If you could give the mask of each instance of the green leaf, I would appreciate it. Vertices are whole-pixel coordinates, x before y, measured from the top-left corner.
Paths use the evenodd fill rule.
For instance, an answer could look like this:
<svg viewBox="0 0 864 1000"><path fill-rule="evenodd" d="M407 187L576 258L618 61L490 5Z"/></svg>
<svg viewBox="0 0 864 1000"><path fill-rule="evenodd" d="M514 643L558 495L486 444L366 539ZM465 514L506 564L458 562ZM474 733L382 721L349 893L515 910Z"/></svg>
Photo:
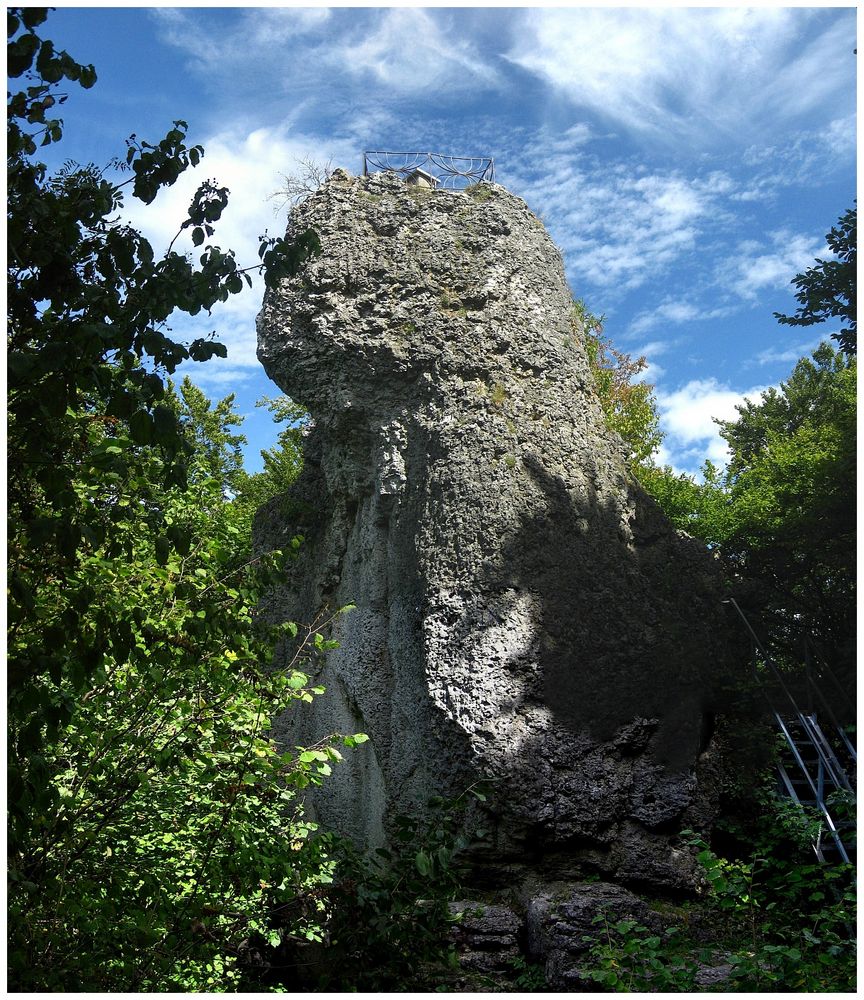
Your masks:
<svg viewBox="0 0 864 1000"><path fill-rule="evenodd" d="M147 445L153 442L153 419L147 411L143 410L138 410L130 416L128 424L130 436L135 443L141 445Z"/></svg>
<svg viewBox="0 0 864 1000"><path fill-rule="evenodd" d="M35 35L25 34L20 37L14 42L7 46L7 76L14 78L20 76L32 66L34 58L39 48L39 41Z"/></svg>
<svg viewBox="0 0 864 1000"><path fill-rule="evenodd" d="M179 437L179 428L176 416L170 407L160 404L154 408L152 415L153 419L153 440L158 443L165 444L173 443Z"/></svg>
<svg viewBox="0 0 864 1000"><path fill-rule="evenodd" d="M168 537L162 536L155 539L155 557L159 565L164 566L168 560L170 552L170 541Z"/></svg>
<svg viewBox="0 0 864 1000"><path fill-rule="evenodd" d="M16 8L26 28L32 30L44 23L48 15L48 9L36 7L26 7L22 8Z"/></svg>

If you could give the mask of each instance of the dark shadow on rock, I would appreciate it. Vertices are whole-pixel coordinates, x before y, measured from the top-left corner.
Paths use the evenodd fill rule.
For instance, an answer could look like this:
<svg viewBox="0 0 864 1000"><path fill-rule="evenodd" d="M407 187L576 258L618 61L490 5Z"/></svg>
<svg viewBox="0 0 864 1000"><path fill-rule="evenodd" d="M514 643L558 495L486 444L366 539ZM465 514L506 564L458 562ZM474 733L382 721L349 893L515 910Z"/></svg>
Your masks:
<svg viewBox="0 0 864 1000"><path fill-rule="evenodd" d="M713 788L703 786L702 764L711 743L715 717L736 651L729 647L720 575L703 545L676 532L651 500L634 483L618 503L607 485L603 503L592 486L582 494L531 454L522 458L531 480L545 501L542 511L522 514L520 529L504 548L499 570L490 572L482 585L487 592L530 591L539 605L537 659L531 677L523 685L523 711L550 722L529 730L500 769L498 850L518 867L526 865L546 879L577 878L593 872L633 885L668 891L692 892L694 862L675 840L683 825L702 827L713 820ZM518 657L507 666L517 674L525 670Z"/></svg>
<svg viewBox="0 0 864 1000"><path fill-rule="evenodd" d="M504 552L505 586L529 589L539 596L542 606L541 698L559 722L575 734L587 732L595 742L611 742L623 727L637 720L658 720L649 742L653 761L672 771L693 766L715 710L715 692L725 660L720 581L711 571L710 558L697 543L678 537L646 496L636 500L636 516L625 525L613 504L599 504L594 489L578 504L561 476L550 473L536 456L523 457L525 467L547 501L543 515L522 518L521 530Z"/></svg>

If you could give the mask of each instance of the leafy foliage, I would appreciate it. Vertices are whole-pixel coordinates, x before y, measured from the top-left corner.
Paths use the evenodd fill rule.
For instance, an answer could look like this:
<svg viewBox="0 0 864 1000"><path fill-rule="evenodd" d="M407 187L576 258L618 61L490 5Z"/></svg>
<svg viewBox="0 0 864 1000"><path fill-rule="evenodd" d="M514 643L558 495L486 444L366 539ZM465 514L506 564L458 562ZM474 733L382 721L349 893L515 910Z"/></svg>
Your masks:
<svg viewBox="0 0 864 1000"><path fill-rule="evenodd" d="M728 557L766 587L765 602L775 616L796 616L817 640L829 662L849 661L855 620L856 363L823 343L810 358L802 359L779 390L768 389L759 404L747 403L740 408L738 421L720 424L733 452L727 475L730 515L719 539Z"/></svg>
<svg viewBox="0 0 864 1000"><path fill-rule="evenodd" d="M802 661L804 636L846 682L854 676L855 594L856 386L857 362L823 342L811 356L800 360L788 380L765 392L757 403L748 401L738 407L739 419L719 423L731 450L729 465L721 472L706 462L703 484L665 470L643 466L638 472L639 479L677 526L706 541L722 555L731 579L748 582L742 598L756 621L760 621L777 658Z"/></svg>
<svg viewBox="0 0 864 1000"><path fill-rule="evenodd" d="M855 875L853 867L815 864L810 846L813 820L792 803L778 798L765 784L758 794L758 810L748 827L738 827L737 849L730 858L719 855L698 835L685 831L684 840L692 847L704 872L704 897L696 906L696 923L711 928L707 944L703 935L692 936L693 909L686 909L660 934L631 919L616 920L603 912L594 919L599 933L588 938L590 961L584 972L593 981L615 992L700 992L699 968L722 970L713 988L723 992L853 992L856 974L855 919Z"/></svg>
<svg viewBox="0 0 864 1000"><path fill-rule="evenodd" d="M760 792L759 822L738 831L744 850L733 859L718 856L699 836L689 838L705 871L712 905L732 947L727 959L732 967L729 986L737 991L792 991L797 992L854 991L856 975L855 908L856 902L854 866L815 863L811 848L814 822L818 829L819 817L810 817L789 801L781 799L766 785Z"/></svg>
<svg viewBox="0 0 864 1000"><path fill-rule="evenodd" d="M36 614L51 631L84 592L90 595L85 620L108 635L108 646L86 692L76 702L69 682L41 679L47 697L70 704L70 718L42 748L40 757L54 798L53 808L38 812L11 868L10 910L12 975L19 989L138 991L235 988L252 933L268 934L268 914L274 906L293 906L297 917L283 933L318 935L317 910L297 909L299 900L328 878L328 866L306 841L314 826L304 821L295 792L329 773L329 761L339 759L337 736L305 751L280 752L267 734L272 717L319 692L293 662L268 671L269 636L253 626L255 607L263 587L281 579L281 553L245 563L238 561L239 537L215 478L194 493L173 488L163 501L173 546L161 548L139 523L132 550L111 558L104 549L93 550L63 582L63 595L43 586ZM309 631L306 648L322 641L320 633Z"/></svg>
<svg viewBox="0 0 864 1000"><path fill-rule="evenodd" d="M31 616L9 636L12 660L42 640L53 653L52 670L36 679L29 695L34 706L49 703L55 710L33 715L30 727L43 736L37 759L49 801L13 794L10 910L12 979L22 989L159 990L236 988L256 937L271 944L285 936L320 937L324 914L315 894L332 870L295 798L297 790L320 781L341 757L338 744L353 746L366 738L332 736L314 747L281 753L267 735L271 718L320 692L299 669L304 652L326 648L325 622L316 622L303 634L291 623L280 628L298 639L295 660L266 669L275 636L256 623L255 610L263 589L283 579L283 566L300 545L252 559L233 506L225 497L223 470L231 468L237 418L226 399L212 408L197 389L185 383L180 395L169 394L190 441L189 487L160 487L165 459L153 445L130 446L126 454L137 475L123 479L109 509L125 544L115 551L108 544L83 546L62 578L44 581ZM100 656L82 696L78 690L82 639L100 640ZM84 473L75 484L85 502L105 505L103 482ZM109 448L124 425L115 421L90 427ZM275 929L269 920L274 907L284 914Z"/></svg>
<svg viewBox="0 0 864 1000"><path fill-rule="evenodd" d="M210 337L185 345L172 340L165 324L175 309L193 315L240 291L251 270L262 269L269 283L296 269L317 244L311 233L294 243L264 238L255 267L239 269L232 253L208 243L228 197L212 180L200 185L169 249L160 260L142 235L117 220L127 189L146 205L204 155L200 147L186 145L186 124L178 121L159 143L129 139L125 158L104 169L70 164L53 177L36 157L39 147L61 140L63 123L49 114L67 98L56 89L63 79L92 87L96 74L36 35L48 11L18 8L8 13L10 77L28 84L8 97L8 226L9 792L10 960L12 981L19 990L223 990L237 985L239 964L255 935L272 934L265 918L274 906L292 907L284 934L320 934L312 889L328 879L328 865L297 805L296 791L323 778L339 755L337 735L312 748L280 753L267 734L270 718L316 693L297 661L268 670L273 638L254 615L262 588L281 579L292 551L252 557L228 495L244 480L231 398L212 406L187 380L178 391L165 382L181 362L226 354ZM327 646L320 622L299 638L301 651ZM173 244L187 230L198 255L176 253Z"/></svg>
<svg viewBox="0 0 864 1000"><path fill-rule="evenodd" d="M302 469L302 447L303 437L309 422L309 415L302 407L285 396L272 398L264 397L256 402L256 406L265 407L271 412L276 423L286 425L279 431L275 447L260 451L264 466L262 471L251 475L243 471L232 484L233 505L239 524L251 535L251 527L255 513L269 498L285 494Z"/></svg>
<svg viewBox="0 0 864 1000"><path fill-rule="evenodd" d="M837 259L828 261L817 259L816 264L794 278L792 283L798 290L794 296L801 305L793 316L774 313L780 323L801 326L817 324L839 316L846 325L837 333L831 335L839 344L842 351L851 356L857 352L857 209L853 207L846 211L826 236L826 242Z"/></svg>
<svg viewBox="0 0 864 1000"><path fill-rule="evenodd" d="M725 489L725 474L707 459L702 468L702 483L697 482L693 476L677 473L669 466L661 467L649 462L636 468L636 477L645 490L657 501L665 514L677 528L716 546L728 519L728 499Z"/></svg>
<svg viewBox="0 0 864 1000"><path fill-rule="evenodd" d="M548 992L549 988L546 979L543 965L526 960L521 955L510 962L513 978L513 985L516 992Z"/></svg>
<svg viewBox="0 0 864 1000"><path fill-rule="evenodd" d="M698 964L679 947L680 931L676 928L669 928L662 936L651 932L648 928L631 919L614 920L606 913L600 913L592 920L600 932L600 938L588 937L586 941L593 942L590 951L591 964L586 971L586 977L614 992L693 992L695 988L695 974L698 969Z"/></svg>
<svg viewBox="0 0 864 1000"><path fill-rule="evenodd" d="M178 389L169 381L166 391L166 402L179 418L180 425L194 448L194 471L187 469L187 482L193 485L202 478L215 480L226 499L236 493L245 476L242 447L247 443L246 435L232 431L242 425L243 419L234 409L235 397L233 393L214 403L185 375Z"/></svg>
<svg viewBox="0 0 864 1000"><path fill-rule="evenodd" d="M82 67L35 33L48 11L16 8L8 14L10 77L27 79L28 86L8 98L8 374L9 619L13 632L9 663L11 784L16 804L11 836L14 851L31 821L55 808L57 793L50 789L39 747L69 722L77 699L89 690L117 635L128 636L131 626L105 613L95 622L89 611L100 588L78 575L90 558L135 557L135 536L143 526L163 566L171 549L189 542L169 519L160 491L185 486L193 448L167 395L164 379L182 362L226 354L211 338L183 345L169 338L164 325L174 310L195 314L241 290L250 269L239 269L232 253L208 244L197 260L170 250L159 260L142 235L117 220L127 184L133 196L147 203L204 154L200 147L186 145L186 124L178 121L158 144L129 139L125 166L132 176L116 184L101 169L70 165L53 178L35 156L39 147L61 140L63 123L48 113L67 98L56 89L63 79L90 86L96 81L92 67ZM226 202L227 192L208 180L199 187L177 232L209 236ZM310 233L298 245L281 247L265 240L260 253L270 280L301 261L315 243Z"/></svg>
<svg viewBox="0 0 864 1000"><path fill-rule="evenodd" d="M434 966L455 965L456 957L449 930L459 918L447 905L457 897L464 871L464 853L469 844L486 836L480 829L470 836L463 832L465 808L472 798L483 802L486 796L479 786L473 786L455 800L432 799L428 818L405 814L394 818L393 847L361 853L349 840L331 837L329 841L335 865L333 886L328 895L332 905L327 947L314 979L316 990L388 991L423 988L425 974L434 977Z"/></svg>
<svg viewBox="0 0 864 1000"><path fill-rule="evenodd" d="M575 300L572 307L571 320L575 334L584 344L594 382L594 386L609 427L621 436L628 448L631 465L634 469L647 462L660 444L663 436L659 428L659 415L651 384L635 380L648 366L644 356L634 360L628 355L617 350L603 333L603 318L590 314L582 300Z"/></svg>

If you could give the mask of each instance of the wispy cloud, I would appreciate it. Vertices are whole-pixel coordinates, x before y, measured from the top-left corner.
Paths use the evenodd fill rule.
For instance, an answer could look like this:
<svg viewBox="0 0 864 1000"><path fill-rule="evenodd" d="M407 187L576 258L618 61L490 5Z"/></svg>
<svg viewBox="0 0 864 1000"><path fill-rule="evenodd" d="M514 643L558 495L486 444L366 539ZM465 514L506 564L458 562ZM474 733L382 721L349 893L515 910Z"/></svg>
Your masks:
<svg viewBox="0 0 864 1000"><path fill-rule="evenodd" d="M385 118L391 127L398 108L407 100L422 101L426 110L459 103L467 93L475 95L503 83L493 54L483 54L469 32L462 29L462 13L414 8L315 9L287 8L255 8L240 12L227 28L222 16L208 17L198 10L154 11L164 40L187 53L189 68L233 115L242 114L248 125L291 120L308 129L312 119L336 132L354 131L357 118Z"/></svg>
<svg viewBox="0 0 864 1000"><path fill-rule="evenodd" d="M742 241L733 255L722 262L718 267L718 282L729 289L742 299L753 302L757 300L759 291L770 288L788 288L793 276L811 266L816 258L830 256L830 252L823 239L782 229L771 234L769 245L753 240Z"/></svg>
<svg viewBox="0 0 864 1000"><path fill-rule="evenodd" d="M151 14L160 26L163 40L186 51L199 71L206 74L219 73L232 70L242 61L247 67L250 56L259 59L269 53L271 58L278 59L280 48L323 27L330 21L331 13L327 8L255 8L238 11L238 19L226 31L224 24L208 22L197 16L193 10L163 7L151 8Z"/></svg>
<svg viewBox="0 0 864 1000"><path fill-rule="evenodd" d="M796 363L800 358L810 355L822 341L830 338L832 334L839 331L828 330L813 338L785 348L776 347L767 349L760 352L750 362L745 362L745 366L751 367L755 365L761 366L780 363Z"/></svg>
<svg viewBox="0 0 864 1000"><path fill-rule="evenodd" d="M578 282L588 281L597 287L638 288L693 249L705 227L717 225L723 215L718 174L713 171L707 178L689 177L676 170L654 169L622 161L602 162L595 154L578 151L551 151L533 144L531 160L510 162L501 180L520 194L543 219L567 258L569 273ZM533 165L542 162L542 173Z"/></svg>
<svg viewBox="0 0 864 1000"><path fill-rule="evenodd" d="M826 20L816 11L773 7L727 8L624 9L620 8L537 9L526 11L507 56L514 62L549 83L576 105L635 134L672 145L684 140L704 146L749 144L756 137L795 122L815 108L841 104L851 110L854 106L854 62L850 59L855 31L852 11L847 18ZM849 49L850 60L841 57Z"/></svg>
<svg viewBox="0 0 864 1000"><path fill-rule="evenodd" d="M665 298L651 308L637 313L621 336L624 341L633 341L655 329L688 324L699 324L726 316L735 311L734 306L720 306L690 299Z"/></svg>
<svg viewBox="0 0 864 1000"><path fill-rule="evenodd" d="M636 315L630 324L624 337L629 340L634 339L655 328L668 324L679 324L699 318L699 310L693 302L671 300L667 299L648 311L644 311Z"/></svg>
<svg viewBox="0 0 864 1000"><path fill-rule="evenodd" d="M856 132L856 114L830 120L827 125L816 129L795 131L786 136L783 144L759 143L748 147L741 156L741 162L748 172L747 182L731 196L731 201L772 203L780 197L783 188L797 184L819 185L841 165L853 165L857 151Z"/></svg>
<svg viewBox="0 0 864 1000"><path fill-rule="evenodd" d="M381 13L379 20L371 32L363 30L351 34L336 44L327 55L327 62L344 69L351 76L370 76L383 86L402 92L426 91L445 88L450 95L481 85L495 85L498 81L498 73L479 53L471 41L444 26L430 12L417 8L391 8Z"/></svg>

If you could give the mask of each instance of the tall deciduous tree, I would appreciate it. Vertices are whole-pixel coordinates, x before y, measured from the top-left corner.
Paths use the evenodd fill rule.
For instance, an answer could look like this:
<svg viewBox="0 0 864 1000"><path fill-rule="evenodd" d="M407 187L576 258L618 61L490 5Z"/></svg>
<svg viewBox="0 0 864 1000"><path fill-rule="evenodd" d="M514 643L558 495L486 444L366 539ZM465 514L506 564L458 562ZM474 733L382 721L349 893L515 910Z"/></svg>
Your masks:
<svg viewBox="0 0 864 1000"><path fill-rule="evenodd" d="M161 504L144 496L139 446L154 446L161 458L159 489L184 485L192 446L165 395L165 378L182 362L226 354L211 336L182 345L170 337L164 324L175 310L195 315L241 290L252 268L240 269L232 253L208 242L227 200L227 190L208 180L198 188L178 229L200 249L195 256L171 249L159 259L144 236L118 220L127 193L147 204L204 155L201 147L186 145L186 124L178 121L156 145L130 138L121 172L69 166L53 177L38 159L39 148L62 139L62 122L51 115L67 98L58 88L64 80L92 87L97 75L36 34L48 13L43 8L8 11L8 62L10 77L27 81L22 90L9 94L7 140L8 196L8 389L9 619L16 636L33 640L15 644L9 667L12 766L21 803L45 792L37 757L45 727L67 723L76 693L83 692L111 644L113 629L108 621L96 630L86 626L87 601L67 608L48 632L38 617L41 589L71 576L88 553L101 548L113 555L132 551L129 509L153 528L160 552L173 543ZM315 235L307 232L294 244L274 239L261 242L259 267L270 282L291 271L316 247ZM39 681L50 676L67 685L69 700L52 700ZM137 508L128 506L130 491L139 497Z"/></svg>
<svg viewBox="0 0 864 1000"><path fill-rule="evenodd" d="M64 80L92 86L96 74L36 34L48 12L40 8L8 12L10 78L26 81L8 100L8 270L9 750L10 962L14 987L23 991L223 990L237 987L237 964L252 935L312 934L320 922L316 902L303 893L326 877L326 868L301 850L307 832L293 790L321 777L339 756L332 740L303 752L280 752L266 734L272 714L315 693L298 662L267 670L272 643L254 616L261 587L283 577L281 552L253 558L226 494L239 480L237 417L228 400L213 406L187 382L175 394L165 382L181 362L226 354L211 337L181 345L164 326L174 310L196 315L240 290L249 272L210 240L228 194L210 180L200 186L178 228L198 250L157 256L143 235L118 220L126 196L150 203L204 152L188 144L180 121L156 144L130 139L124 161L107 169L69 166L53 177L38 159L39 147L61 140L62 123L50 115L67 98L57 89ZM259 263L268 282L294 270L317 245L312 233L296 242L264 240ZM283 930L266 923L273 904L282 908ZM310 629L309 644L324 645L323 633Z"/></svg>
<svg viewBox="0 0 864 1000"><path fill-rule="evenodd" d="M233 486L233 504L238 523L243 525L247 534L251 535L253 520L258 509L271 498L285 493L300 473L303 464L302 451L303 436L309 421L309 414L285 395L273 398L264 397L256 402L256 406L266 408L272 413L275 422L283 425L278 434L275 446L261 451L263 470L252 475L242 471Z"/></svg>
<svg viewBox="0 0 864 1000"><path fill-rule="evenodd" d="M689 476L675 474L670 468L639 467L639 479L676 526L707 542L723 559L731 581L741 586L754 622L787 661L801 664L805 658L805 642L810 642L849 689L854 688L856 535L856 360L824 343L809 357L800 360L787 381L738 407L738 419L720 422L721 433L730 446L730 461L723 471L706 462L701 483Z"/></svg>
<svg viewBox="0 0 864 1000"><path fill-rule="evenodd" d="M731 457L724 483L727 501L723 522L715 525L717 541L742 574L760 581L762 614L773 620L772 634L792 647L805 632L815 639L827 659L850 679L854 672L856 512L856 361L824 343L808 358L800 359L788 380L765 392L758 403L745 402L736 421L721 422L721 433L730 445Z"/></svg>
<svg viewBox="0 0 864 1000"><path fill-rule="evenodd" d="M243 447L247 442L246 436L233 430L242 426L243 419L234 409L235 397L233 393L214 403L206 395L188 376L184 377L178 388L169 383L168 400L187 436L194 444L199 465L198 474L210 477L219 483L225 497L233 495L243 474Z"/></svg>

